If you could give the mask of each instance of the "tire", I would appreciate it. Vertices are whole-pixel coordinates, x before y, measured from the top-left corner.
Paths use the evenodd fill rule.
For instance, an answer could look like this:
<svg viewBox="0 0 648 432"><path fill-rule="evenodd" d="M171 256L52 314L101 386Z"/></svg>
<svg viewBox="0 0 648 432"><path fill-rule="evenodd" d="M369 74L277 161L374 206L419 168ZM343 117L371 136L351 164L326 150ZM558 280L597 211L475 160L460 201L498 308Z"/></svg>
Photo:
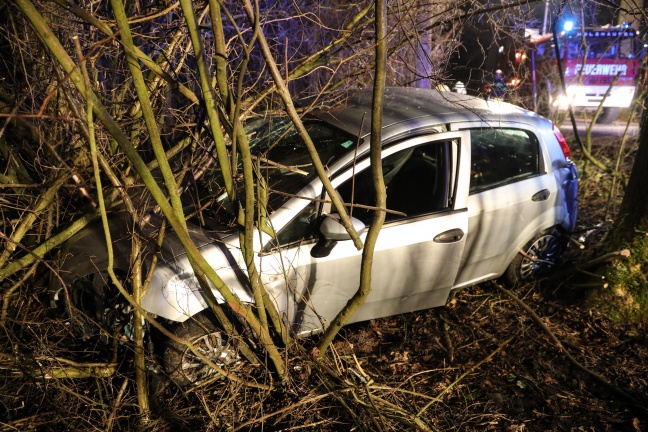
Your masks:
<svg viewBox="0 0 648 432"><path fill-rule="evenodd" d="M620 108L614 107L608 107L603 109L596 121L597 124L610 124L615 121L619 114Z"/></svg>
<svg viewBox="0 0 648 432"><path fill-rule="evenodd" d="M235 345L225 332L219 329L207 314L199 313L175 328L174 333L177 337L192 343L198 351L222 368L230 370L242 362ZM201 384L208 380L219 377L219 373L205 363L185 346L174 341L169 341L164 352L164 363L166 371L173 382L182 387Z"/></svg>
<svg viewBox="0 0 648 432"><path fill-rule="evenodd" d="M532 281L538 277L551 271L556 268L560 261L560 258L564 249L564 240L557 230L551 229L536 236L523 248L524 254L518 253L512 261L504 274L504 280L508 285L513 286L523 283Z"/></svg>

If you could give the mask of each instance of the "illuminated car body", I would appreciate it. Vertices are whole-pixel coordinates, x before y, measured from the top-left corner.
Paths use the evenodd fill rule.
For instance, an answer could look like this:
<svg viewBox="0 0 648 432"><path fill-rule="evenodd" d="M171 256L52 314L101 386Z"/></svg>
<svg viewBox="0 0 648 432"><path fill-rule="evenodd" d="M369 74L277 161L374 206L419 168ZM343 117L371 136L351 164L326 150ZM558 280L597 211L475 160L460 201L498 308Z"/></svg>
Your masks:
<svg viewBox="0 0 648 432"><path fill-rule="evenodd" d="M385 93L382 138L383 169L387 188L387 217L375 249L371 294L350 321L354 322L444 305L451 290L509 274L523 280L557 259L559 244L556 240L540 261L529 260L510 270L521 248L534 255L536 246L573 230L576 216L578 179L565 142L550 122L536 114L502 102L484 100L460 94L408 88L389 88ZM254 232L254 260L262 281L284 320L296 334L307 334L325 327L359 287L361 254L338 222L321 182L309 165L303 144L294 133L284 134L278 144L272 127L287 129L284 119L261 122L273 150L263 154L274 163L261 168L269 180L269 188L287 192L270 198L268 225L277 233ZM348 204L356 230L364 241L366 227L372 218L373 192L369 178L369 120L372 94L363 90L340 109L318 113L306 121L339 196ZM148 312L174 322L182 322L208 308L207 300L177 239L169 233L160 251L158 262L141 305ZM208 220L201 226L188 222L189 232L203 255L227 286L245 303L254 303L237 231ZM70 242L62 254L61 279L72 286L77 280L89 280L92 286L100 286L97 270L105 266L101 231L91 227ZM251 135L253 148L265 148L259 133ZM127 261L116 264L128 273ZM123 243L123 255L127 258L129 244ZM112 222L115 227L122 225L117 216ZM219 292L212 286L214 295L222 302Z"/></svg>

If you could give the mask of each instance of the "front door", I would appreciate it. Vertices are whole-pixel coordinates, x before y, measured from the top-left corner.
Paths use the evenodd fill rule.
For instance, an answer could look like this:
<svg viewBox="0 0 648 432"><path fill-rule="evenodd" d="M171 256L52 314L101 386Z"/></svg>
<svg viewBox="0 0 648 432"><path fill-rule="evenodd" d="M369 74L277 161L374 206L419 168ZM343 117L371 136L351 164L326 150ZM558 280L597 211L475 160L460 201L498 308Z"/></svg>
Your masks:
<svg viewBox="0 0 648 432"><path fill-rule="evenodd" d="M389 213L376 245L372 274L372 291L350 322L360 321L437 306L444 305L459 268L468 228L467 204L470 157L470 141L468 132L448 132L412 138L383 149L383 167ZM266 256L264 278L276 298L279 308L298 334L326 327L359 287L362 251L356 250L352 241L339 241L328 256L317 258L310 255L316 241L303 241ZM348 213L369 225L373 210L365 208L376 204L370 179L369 160L364 160L334 178L333 183L343 200L351 206ZM315 211L316 205L309 205L294 219L295 223L312 220L306 213ZM267 268L268 264L273 267L274 273ZM291 224L284 228L290 230Z"/></svg>

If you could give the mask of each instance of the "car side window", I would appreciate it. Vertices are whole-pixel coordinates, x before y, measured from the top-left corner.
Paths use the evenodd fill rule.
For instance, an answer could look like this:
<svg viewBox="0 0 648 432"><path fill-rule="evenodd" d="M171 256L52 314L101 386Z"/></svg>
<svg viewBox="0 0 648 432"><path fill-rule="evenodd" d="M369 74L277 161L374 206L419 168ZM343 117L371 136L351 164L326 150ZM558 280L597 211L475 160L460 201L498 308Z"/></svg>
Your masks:
<svg viewBox="0 0 648 432"><path fill-rule="evenodd" d="M452 143L448 141L430 143L397 152L383 159L383 172L387 193L387 209L397 212L388 212L386 216L387 222L428 214L448 208L450 204L451 157ZM375 194L371 180L371 169L367 168L343 183L336 189L344 202L351 205L349 213L367 224L371 222L373 211L370 207L375 205Z"/></svg>
<svg viewBox="0 0 648 432"><path fill-rule="evenodd" d="M536 175L540 172L539 143L537 137L531 132L519 129L495 128L484 128L480 129L471 129L471 167L470 194Z"/></svg>

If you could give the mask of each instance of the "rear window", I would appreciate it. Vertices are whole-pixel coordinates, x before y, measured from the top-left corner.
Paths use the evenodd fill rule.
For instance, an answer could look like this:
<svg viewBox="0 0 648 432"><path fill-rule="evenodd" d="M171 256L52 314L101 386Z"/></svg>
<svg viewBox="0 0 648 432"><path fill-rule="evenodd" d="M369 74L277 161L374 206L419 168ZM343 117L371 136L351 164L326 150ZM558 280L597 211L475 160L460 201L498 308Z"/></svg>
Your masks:
<svg viewBox="0 0 648 432"><path fill-rule="evenodd" d="M537 137L532 133L524 130L500 128L484 128L480 129L471 129L471 170L470 193L474 193L516 181L536 175L540 172L539 153L539 145Z"/></svg>

